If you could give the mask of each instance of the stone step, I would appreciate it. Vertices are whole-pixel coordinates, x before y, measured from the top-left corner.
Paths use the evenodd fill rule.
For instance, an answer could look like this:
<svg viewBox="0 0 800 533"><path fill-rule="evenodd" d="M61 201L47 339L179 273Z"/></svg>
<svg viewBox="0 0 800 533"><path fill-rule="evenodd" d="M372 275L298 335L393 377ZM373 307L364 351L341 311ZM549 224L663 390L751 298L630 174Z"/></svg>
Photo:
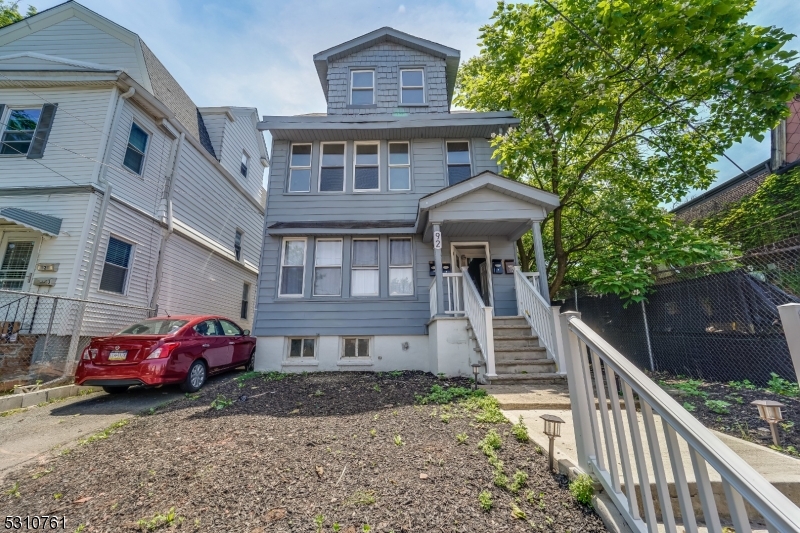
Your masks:
<svg viewBox="0 0 800 533"><path fill-rule="evenodd" d="M523 348L539 348L538 337L495 337L494 342L495 352L512 349Z"/></svg>
<svg viewBox="0 0 800 533"><path fill-rule="evenodd" d="M524 362L534 360L547 359L547 354L546 349L542 347L528 347L524 348L495 350L495 361L520 361Z"/></svg>
<svg viewBox="0 0 800 533"><path fill-rule="evenodd" d="M493 329L495 338L500 337L506 337L533 336L530 326L527 323L522 325L494 325Z"/></svg>
<svg viewBox="0 0 800 533"><path fill-rule="evenodd" d="M527 321L525 317L519 316L513 317L493 317L493 322L494 326L509 325L527 325Z"/></svg>
<svg viewBox="0 0 800 533"><path fill-rule="evenodd" d="M556 369L555 363L551 360L547 359L539 359L541 360L513 361L496 361L495 365L497 374L513 374L526 375L548 373L554 373Z"/></svg>
<svg viewBox="0 0 800 533"><path fill-rule="evenodd" d="M566 376L554 373L539 373L537 374L498 374L494 377L486 377L487 382L492 385L517 385L543 383L566 383Z"/></svg>

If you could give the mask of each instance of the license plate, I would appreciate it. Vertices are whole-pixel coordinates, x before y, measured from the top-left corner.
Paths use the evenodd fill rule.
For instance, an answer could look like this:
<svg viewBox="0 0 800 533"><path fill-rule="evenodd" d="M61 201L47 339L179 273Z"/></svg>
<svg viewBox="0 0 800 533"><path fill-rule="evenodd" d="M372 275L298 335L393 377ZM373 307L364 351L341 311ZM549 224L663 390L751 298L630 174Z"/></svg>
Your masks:
<svg viewBox="0 0 800 533"><path fill-rule="evenodd" d="M108 358L108 360L112 361L125 360L127 357L127 350L116 350L110 352Z"/></svg>

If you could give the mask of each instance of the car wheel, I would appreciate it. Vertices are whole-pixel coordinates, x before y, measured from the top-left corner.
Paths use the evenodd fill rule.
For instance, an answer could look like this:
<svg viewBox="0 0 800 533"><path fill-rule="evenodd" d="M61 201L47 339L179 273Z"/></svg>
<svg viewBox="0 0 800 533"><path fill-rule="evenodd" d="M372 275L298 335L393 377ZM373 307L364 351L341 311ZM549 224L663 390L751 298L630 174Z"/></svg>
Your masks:
<svg viewBox="0 0 800 533"><path fill-rule="evenodd" d="M206 381L207 373L206 367L203 361L198 360L194 362L190 368L186 378L181 387L185 392L195 392L201 388Z"/></svg>
<svg viewBox="0 0 800 533"><path fill-rule="evenodd" d="M105 392L109 394L120 394L125 392L128 390L129 386L104 386L102 387Z"/></svg>
<svg viewBox="0 0 800 533"><path fill-rule="evenodd" d="M247 363L246 367L246 371L250 372L254 371L255 363L255 350L254 348Z"/></svg>

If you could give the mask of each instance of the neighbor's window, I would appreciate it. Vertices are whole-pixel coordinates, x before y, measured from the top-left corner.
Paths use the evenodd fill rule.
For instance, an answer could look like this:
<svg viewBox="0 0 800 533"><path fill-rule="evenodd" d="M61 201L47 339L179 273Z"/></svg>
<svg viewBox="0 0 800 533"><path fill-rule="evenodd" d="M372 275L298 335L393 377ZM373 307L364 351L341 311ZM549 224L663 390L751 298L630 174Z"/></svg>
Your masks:
<svg viewBox="0 0 800 533"><path fill-rule="evenodd" d="M244 283L243 285L241 306L240 315L240 319L248 319L249 303L250 284Z"/></svg>
<svg viewBox="0 0 800 533"><path fill-rule="evenodd" d="M117 335L165 335L173 333L188 323L188 320L164 319L148 319L128 327L114 334Z"/></svg>
<svg viewBox="0 0 800 533"><path fill-rule="evenodd" d="M370 356L370 338L344 338L344 344L343 357L348 358L362 357L369 358Z"/></svg>
<svg viewBox="0 0 800 533"><path fill-rule="evenodd" d="M240 230L236 230L234 240L234 251L236 261L241 261L242 240L243 234Z"/></svg>
<svg viewBox="0 0 800 533"><path fill-rule="evenodd" d="M132 253L132 245L110 236L109 240L99 290L123 294L125 293L129 270L129 266Z"/></svg>
<svg viewBox="0 0 800 533"><path fill-rule="evenodd" d="M351 105L370 105L374 104L374 70L353 70L351 73Z"/></svg>
<svg viewBox="0 0 800 533"><path fill-rule="evenodd" d="M291 150L290 165L289 188L289 192L310 192L312 144L293 144Z"/></svg>
<svg viewBox="0 0 800 533"><path fill-rule="evenodd" d="M413 269L412 240L409 238L394 238L389 241L390 262L389 275L389 296L408 295L414 295L413 282Z"/></svg>
<svg viewBox="0 0 800 533"><path fill-rule="evenodd" d="M239 336L243 335L243 331L234 323L224 319L220 319L219 323L225 336Z"/></svg>
<svg viewBox="0 0 800 533"><path fill-rule="evenodd" d="M249 157L246 152L243 152L242 155L240 169L240 173L241 173L243 177L247 177L248 168L249 162Z"/></svg>
<svg viewBox="0 0 800 533"><path fill-rule="evenodd" d="M293 338L289 340L289 358L315 358L315 338Z"/></svg>
<svg viewBox="0 0 800 533"><path fill-rule="evenodd" d="M5 121L5 129L0 123L0 130L4 130L0 143L0 155L27 155L31 145L35 131L41 115L42 107L30 109L11 109Z"/></svg>
<svg viewBox="0 0 800 533"><path fill-rule="evenodd" d="M356 142L355 147L354 170L354 191L370 191L379 190L379 142L360 143Z"/></svg>
<svg viewBox="0 0 800 533"><path fill-rule="evenodd" d="M145 157L146 150L149 137L147 133L134 123L132 124L127 147L123 162L123 165L135 173L141 174Z"/></svg>
<svg viewBox="0 0 800 533"><path fill-rule="evenodd" d="M375 296L379 295L379 273L378 250L378 239L372 239L366 240L362 239L355 239L353 243L351 284L351 294L354 296Z"/></svg>
<svg viewBox="0 0 800 533"><path fill-rule="evenodd" d="M448 179L448 184L453 185L469 178L471 174L470 154L468 141L459 141L455 142L447 142L447 157Z"/></svg>
<svg viewBox="0 0 800 533"><path fill-rule="evenodd" d="M281 267L280 286L279 293L281 296L302 297L304 285L304 275L306 239L285 239L283 242L283 247L281 259Z"/></svg>
<svg viewBox="0 0 800 533"><path fill-rule="evenodd" d="M320 172L319 191L324 192L344 192L344 165L345 143L322 143L321 147L322 153L320 163Z"/></svg>
<svg viewBox="0 0 800 533"><path fill-rule="evenodd" d="M314 287L313 295L318 296L341 296L342 267L342 247L343 241L340 239L317 239L316 243L315 258Z"/></svg>
<svg viewBox="0 0 800 533"><path fill-rule="evenodd" d="M392 142L388 144L389 152L389 190L410 190L410 146L408 142Z"/></svg>
<svg viewBox="0 0 800 533"><path fill-rule="evenodd" d="M400 71L401 81L401 104L425 104L424 85L424 73L423 69L403 69Z"/></svg>

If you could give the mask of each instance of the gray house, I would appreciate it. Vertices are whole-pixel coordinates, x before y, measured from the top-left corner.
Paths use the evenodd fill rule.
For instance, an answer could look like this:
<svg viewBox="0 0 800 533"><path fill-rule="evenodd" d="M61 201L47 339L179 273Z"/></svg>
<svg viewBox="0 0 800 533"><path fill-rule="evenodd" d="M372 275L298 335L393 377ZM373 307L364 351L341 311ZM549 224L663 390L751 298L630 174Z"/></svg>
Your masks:
<svg viewBox="0 0 800 533"><path fill-rule="evenodd" d="M314 55L314 62L327 103L327 113L263 118L258 128L271 131L273 146L254 332L258 338L257 369L291 371L356 369L382 371L400 369L415 369L451 375L471 375L476 362L489 380L508 381L557 377L557 334L546 290L539 290L539 273L522 273L516 266L515 240L530 230L540 245L539 223L559 202L555 195L500 176L489 138L520 123L508 112L483 113L450 111L460 51L385 27Z"/></svg>

